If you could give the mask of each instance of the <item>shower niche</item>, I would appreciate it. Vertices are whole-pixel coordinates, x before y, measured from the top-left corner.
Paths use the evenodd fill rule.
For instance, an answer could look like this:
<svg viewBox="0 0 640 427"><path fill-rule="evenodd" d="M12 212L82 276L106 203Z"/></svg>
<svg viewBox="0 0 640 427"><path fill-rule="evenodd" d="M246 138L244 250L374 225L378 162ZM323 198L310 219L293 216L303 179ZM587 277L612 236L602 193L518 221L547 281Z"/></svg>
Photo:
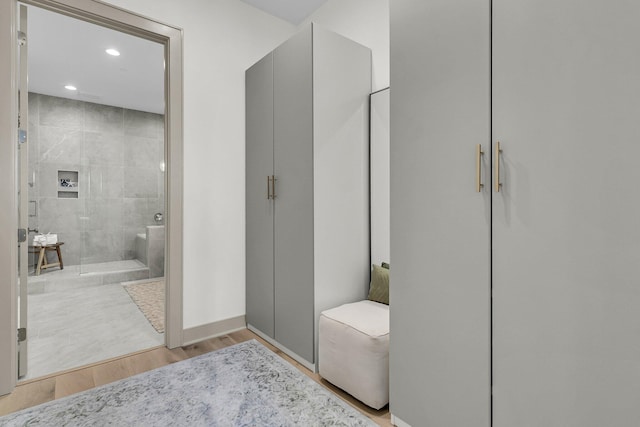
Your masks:
<svg viewBox="0 0 640 427"><path fill-rule="evenodd" d="M78 185L78 178L79 174L78 171L62 170L58 170L57 176L58 180L57 187L58 185L58 193L57 191L58 198L73 198L77 199L79 194Z"/></svg>

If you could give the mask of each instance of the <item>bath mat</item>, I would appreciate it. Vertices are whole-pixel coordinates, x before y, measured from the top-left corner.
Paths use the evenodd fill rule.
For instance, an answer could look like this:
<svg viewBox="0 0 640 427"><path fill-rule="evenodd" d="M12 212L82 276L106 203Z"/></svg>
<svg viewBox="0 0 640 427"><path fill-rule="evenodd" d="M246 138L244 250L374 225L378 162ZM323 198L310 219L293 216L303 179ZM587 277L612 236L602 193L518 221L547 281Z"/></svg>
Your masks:
<svg viewBox="0 0 640 427"><path fill-rule="evenodd" d="M163 279L159 281L135 282L122 284L123 286L134 302L150 323L154 327L158 333L164 333L165 327L164 323L165 315L165 283Z"/></svg>
<svg viewBox="0 0 640 427"><path fill-rule="evenodd" d="M199 426L306 426L375 426L376 424L255 340L251 340L213 352L179 362L74 395L59 399L0 418L1 426Z"/></svg>

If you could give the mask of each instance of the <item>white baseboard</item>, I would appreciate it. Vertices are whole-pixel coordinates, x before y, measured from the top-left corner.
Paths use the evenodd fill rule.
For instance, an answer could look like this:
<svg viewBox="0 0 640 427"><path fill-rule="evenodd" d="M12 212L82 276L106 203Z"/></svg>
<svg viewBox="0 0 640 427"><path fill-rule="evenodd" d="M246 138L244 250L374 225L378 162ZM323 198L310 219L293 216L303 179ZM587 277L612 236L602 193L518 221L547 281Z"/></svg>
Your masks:
<svg viewBox="0 0 640 427"><path fill-rule="evenodd" d="M269 343L281 350L286 354L306 368L313 372L313 373L317 373L316 364L310 362L305 359L294 352L290 350L275 340L262 332L260 330L249 324L246 325L248 329L256 334Z"/></svg>
<svg viewBox="0 0 640 427"><path fill-rule="evenodd" d="M391 422L394 426L399 427L411 427L411 425L403 421L397 417L395 415L391 414Z"/></svg>
<svg viewBox="0 0 640 427"><path fill-rule="evenodd" d="M183 330L183 345L188 345L208 339L231 333L246 328L246 320L244 315L235 317Z"/></svg>

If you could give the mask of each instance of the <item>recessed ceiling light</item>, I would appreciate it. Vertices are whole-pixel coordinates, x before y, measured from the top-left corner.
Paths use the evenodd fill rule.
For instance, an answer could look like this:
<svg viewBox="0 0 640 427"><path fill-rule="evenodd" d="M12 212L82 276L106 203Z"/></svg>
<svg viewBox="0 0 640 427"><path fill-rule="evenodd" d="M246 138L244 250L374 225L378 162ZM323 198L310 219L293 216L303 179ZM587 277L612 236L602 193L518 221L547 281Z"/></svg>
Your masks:
<svg viewBox="0 0 640 427"><path fill-rule="evenodd" d="M113 56L120 56L120 52L118 50L110 48L111 49L106 49L106 53Z"/></svg>
<svg viewBox="0 0 640 427"><path fill-rule="evenodd" d="M78 89L75 86L71 85L67 85L66 84L65 89L72 91L76 91Z"/></svg>

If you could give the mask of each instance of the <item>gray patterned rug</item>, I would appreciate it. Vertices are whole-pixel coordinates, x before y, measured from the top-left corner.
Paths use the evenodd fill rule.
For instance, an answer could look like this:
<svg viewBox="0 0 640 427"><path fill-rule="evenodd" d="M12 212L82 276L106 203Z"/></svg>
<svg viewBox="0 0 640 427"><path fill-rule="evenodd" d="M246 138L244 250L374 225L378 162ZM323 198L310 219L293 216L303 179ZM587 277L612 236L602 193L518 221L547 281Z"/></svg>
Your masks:
<svg viewBox="0 0 640 427"><path fill-rule="evenodd" d="M252 340L179 362L84 392L1 417L0 426L218 426L222 427L241 426L376 426L373 422L256 341Z"/></svg>

